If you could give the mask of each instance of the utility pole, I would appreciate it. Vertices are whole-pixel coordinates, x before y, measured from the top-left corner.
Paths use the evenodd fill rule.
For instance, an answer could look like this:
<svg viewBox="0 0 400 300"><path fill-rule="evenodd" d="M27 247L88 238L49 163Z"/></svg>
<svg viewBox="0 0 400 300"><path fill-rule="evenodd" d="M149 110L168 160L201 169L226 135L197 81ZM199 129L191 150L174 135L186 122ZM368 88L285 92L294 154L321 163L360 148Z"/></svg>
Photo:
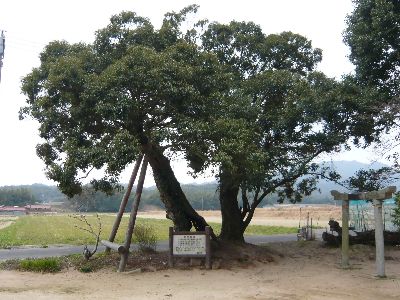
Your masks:
<svg viewBox="0 0 400 300"><path fill-rule="evenodd" d="M3 29L1 32L0 39L0 83L1 81L1 70L3 65L3 61L2 61L4 57L5 45L5 37Z"/></svg>

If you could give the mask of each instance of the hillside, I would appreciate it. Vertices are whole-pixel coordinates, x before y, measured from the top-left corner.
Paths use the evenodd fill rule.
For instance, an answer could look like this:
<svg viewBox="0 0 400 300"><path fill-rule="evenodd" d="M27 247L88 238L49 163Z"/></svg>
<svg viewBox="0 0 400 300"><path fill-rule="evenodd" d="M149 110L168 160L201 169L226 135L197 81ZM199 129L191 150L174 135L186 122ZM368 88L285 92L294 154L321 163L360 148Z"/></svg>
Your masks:
<svg viewBox="0 0 400 300"><path fill-rule="evenodd" d="M56 186L49 186L41 184L0 187L0 190L11 190L20 191L21 189L30 193L32 199L36 202L60 202L64 201L71 209L106 211L114 211L118 210L121 198L123 197L123 192L118 192L111 196L108 196L101 192L87 191L83 194L68 200L66 196L61 193ZM189 200L195 209L201 209L210 210L219 209L218 192L218 186L216 182L215 183L195 184L197 183L181 185ZM366 164L355 161L335 161L333 162L325 162L324 165L328 166L346 178L353 175L358 170L372 168L376 169L385 166L380 163ZM330 194L330 190L345 190L343 187L332 182L322 180L318 184L318 191L315 191L311 196L304 199L302 203L334 203ZM155 187L144 188L142 196L141 209L158 208L162 210L163 206L159 198L159 193ZM271 204L276 203L276 197L270 195L261 205Z"/></svg>

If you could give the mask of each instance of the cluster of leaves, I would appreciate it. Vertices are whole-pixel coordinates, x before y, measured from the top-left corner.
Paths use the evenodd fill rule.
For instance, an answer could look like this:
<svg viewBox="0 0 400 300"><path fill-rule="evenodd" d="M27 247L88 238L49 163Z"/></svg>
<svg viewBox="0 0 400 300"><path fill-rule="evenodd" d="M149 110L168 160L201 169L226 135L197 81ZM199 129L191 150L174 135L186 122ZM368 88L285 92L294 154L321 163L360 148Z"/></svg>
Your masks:
<svg viewBox="0 0 400 300"><path fill-rule="evenodd" d="M400 174L399 170L393 167L383 167L379 169L358 170L355 175L344 181L344 185L348 187L352 190L356 192L360 192L375 191L382 189L396 182L400 179L399 174Z"/></svg>
<svg viewBox="0 0 400 300"><path fill-rule="evenodd" d="M350 58L356 67L356 75L362 83L374 85L378 86L392 96L399 95L400 62L399 58L400 50L400 2L396 0L354 0L355 10L347 19L347 28L344 35L344 40L349 46L351 51Z"/></svg>

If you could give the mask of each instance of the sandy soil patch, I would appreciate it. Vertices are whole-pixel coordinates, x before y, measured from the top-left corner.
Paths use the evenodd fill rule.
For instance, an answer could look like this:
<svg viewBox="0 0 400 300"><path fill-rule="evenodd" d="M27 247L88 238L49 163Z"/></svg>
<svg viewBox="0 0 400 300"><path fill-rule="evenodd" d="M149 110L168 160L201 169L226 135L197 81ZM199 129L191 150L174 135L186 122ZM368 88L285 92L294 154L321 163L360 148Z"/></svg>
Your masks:
<svg viewBox="0 0 400 300"><path fill-rule="evenodd" d="M247 268L220 269L207 271L199 268L191 270L165 270L153 272L121 274L109 269L94 273L85 274L70 270L57 274L37 274L9 271L0 271L0 299L13 299L350 299L355 300L382 299L389 300L400 299L400 248L386 249L388 279L378 279L373 276L374 272L373 248L368 246L352 247L351 261L353 268L345 271L339 267L340 257L340 249L326 248L319 242L296 243L270 244L271 252L279 251L285 255L270 263L257 263Z"/></svg>
<svg viewBox="0 0 400 300"><path fill-rule="evenodd" d="M0 229L2 229L7 227L14 223L18 218L19 217L13 216L0 216Z"/></svg>
<svg viewBox="0 0 400 300"><path fill-rule="evenodd" d="M14 221L0 221L0 229L6 228L6 227L10 226L13 222Z"/></svg>
<svg viewBox="0 0 400 300"><path fill-rule="evenodd" d="M326 227L330 219L341 220L341 207L332 205L304 205L300 206L296 205L283 205L281 206L276 206L265 208L257 208L253 218L251 224L256 225L281 226L294 227L299 226L299 221L301 226L305 226L307 214L313 219L313 224L317 226ZM206 220L208 222L212 222L221 223L221 215L220 211L198 211ZM139 212L138 217L149 218L154 218L161 219L165 218L165 212L161 211L146 211L144 212Z"/></svg>

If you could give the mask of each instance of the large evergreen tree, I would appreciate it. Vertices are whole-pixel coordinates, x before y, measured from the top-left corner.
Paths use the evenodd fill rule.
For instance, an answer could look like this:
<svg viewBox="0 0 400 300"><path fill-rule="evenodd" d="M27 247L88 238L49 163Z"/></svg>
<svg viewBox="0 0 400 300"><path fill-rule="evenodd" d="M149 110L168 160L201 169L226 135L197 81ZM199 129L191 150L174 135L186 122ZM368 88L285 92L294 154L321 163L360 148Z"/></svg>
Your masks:
<svg viewBox="0 0 400 300"><path fill-rule="evenodd" d="M114 186L121 171L141 153L147 155L168 216L179 230L203 229L206 223L189 204L170 166L169 155L183 152L195 174L213 166L219 181L219 195L223 220L221 238L226 240L243 241L243 234L257 207L267 194L277 192L282 199L287 198L294 202L315 189L315 182L321 177L336 177L324 169L320 169L312 162L319 154L335 151L351 137L359 144L372 142L376 131L379 94L374 88L360 88L350 76L339 83L315 71L316 65L321 59L321 50L312 48L311 42L302 36L289 32L265 36L260 27L250 22L233 22L226 24L199 22L183 32L181 25L188 13L196 11L197 6L190 6L177 13L167 13L160 29L154 29L149 21L130 12L124 12L111 18L111 24L96 33L95 43L89 45L60 42L49 43L41 55L41 65L24 78L22 89L27 97L28 106L22 109L22 116L31 116L40 122L40 134L44 141L36 150L47 166L47 176L59 183L60 188L70 196L81 192L81 179L92 169L104 169L106 177L92 182L95 188L109 192Z"/></svg>
<svg viewBox="0 0 400 300"><path fill-rule="evenodd" d="M167 13L160 29L156 30L148 20L130 12L124 12L111 18L110 24L96 33L94 44L71 44L61 41L51 42L40 55L41 64L23 79L22 89L27 97L28 106L22 109L21 115L32 117L40 122L40 135L45 141L37 147L37 152L47 166L47 176L57 182L61 190L69 196L82 192L82 179L93 169L105 169L105 178L91 181L95 188L109 192L115 187L119 173L141 153L146 154L153 171L154 178L167 211L167 217L173 221L177 229L188 230L193 226L203 230L206 223L189 204L171 168L168 156L176 145L175 141L179 133L177 129L178 125L202 114L203 108L213 101L225 87L230 78L222 69L214 55L199 50L198 46L180 31L180 25L188 13L196 11L197 6L190 6L177 13Z"/></svg>
<svg viewBox="0 0 400 300"><path fill-rule="evenodd" d="M337 151L341 145L346 145L351 137L357 145L369 144L376 136L376 130L379 125L379 92L372 88L359 88L353 77L348 77L339 82L328 78L314 69L322 57L321 50L312 48L311 42L302 36L289 32L279 34L265 35L259 26L252 23L234 21L228 24L211 23L199 39L204 50L215 53L222 64L235 75L228 92L229 96L220 99L221 110L212 118L213 122L206 127L201 124L192 124L186 135L198 135L197 140L207 142L195 149L189 149L187 158L199 169L212 165L218 169L219 187L222 216L221 239L243 241L243 233L251 220L256 208L266 196L272 193L278 193L281 201L288 199L293 202L300 201L303 195L309 195L315 188L315 184L319 178L337 179L337 175L324 168L320 168L312 161L321 154Z"/></svg>

